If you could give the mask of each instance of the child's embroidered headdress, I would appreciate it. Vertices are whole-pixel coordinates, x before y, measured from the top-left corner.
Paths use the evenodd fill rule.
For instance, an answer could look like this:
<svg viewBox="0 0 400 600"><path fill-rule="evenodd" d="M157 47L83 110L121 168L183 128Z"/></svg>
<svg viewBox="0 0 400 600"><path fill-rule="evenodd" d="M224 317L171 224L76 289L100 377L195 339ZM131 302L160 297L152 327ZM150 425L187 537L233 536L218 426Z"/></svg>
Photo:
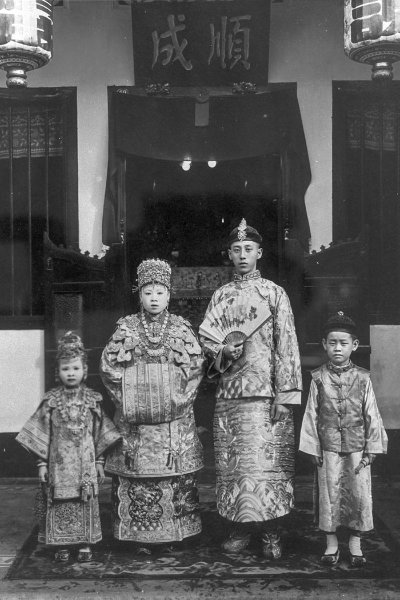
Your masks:
<svg viewBox="0 0 400 600"><path fill-rule="evenodd" d="M80 336L71 331L67 331L63 336L59 338L57 345L57 353L56 358L57 360L64 359L73 359L79 357L86 361L87 354Z"/></svg>

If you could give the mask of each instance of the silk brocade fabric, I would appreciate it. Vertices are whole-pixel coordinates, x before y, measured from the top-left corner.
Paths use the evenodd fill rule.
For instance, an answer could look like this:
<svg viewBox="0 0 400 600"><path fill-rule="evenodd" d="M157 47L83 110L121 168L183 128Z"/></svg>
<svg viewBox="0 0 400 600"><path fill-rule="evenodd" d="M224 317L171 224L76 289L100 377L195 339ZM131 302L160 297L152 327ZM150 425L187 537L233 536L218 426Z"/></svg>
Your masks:
<svg viewBox="0 0 400 600"><path fill-rule="evenodd" d="M48 484L42 487L36 502L39 521L39 541L52 545L64 545L82 543L95 543L101 539L101 530L98 501L98 487L95 460L120 439L120 435L112 422L105 414L101 406L102 396L83 385L72 392L59 387L49 391L36 411L23 427L16 440L48 465Z"/></svg>
<svg viewBox="0 0 400 600"><path fill-rule="evenodd" d="M117 539L153 543L179 541L201 531L195 472L203 467L203 453L194 419L193 405L204 370L204 357L196 337L187 321L180 317L165 312L153 318L146 314L130 315L119 320L116 330L103 352L101 362L102 378L116 407L114 421L122 436L122 442L116 446L107 458L106 471L113 475L113 523L114 535Z"/></svg>
<svg viewBox="0 0 400 600"><path fill-rule="evenodd" d="M261 278L259 270L245 276L235 276L234 281L223 286L215 292L209 305L209 310L221 302L245 296L265 302L272 317L245 342L242 356L236 361L224 360L221 346L202 336L201 341L206 353L212 361L208 373L210 377L218 376L217 400L214 421L217 505L219 513L231 521L242 522L260 522L273 520L290 512L294 501L294 434L293 415L291 405L300 404L302 384L299 352L293 316L289 300L285 291L271 281ZM277 404L284 404L290 409L284 420L275 423L271 422L271 406L273 401Z"/></svg>
<svg viewBox="0 0 400 600"><path fill-rule="evenodd" d="M207 356L211 357L210 376L219 376L216 398L275 397L279 398L279 394L294 390L301 391L302 385L300 359L293 315L288 297L283 288L266 279L261 278L257 270L250 278L245 276L225 285L215 292L209 304L208 310L225 301L245 296L265 302L272 317L263 326L246 340L243 347L243 353L239 360L232 362L221 360L220 355L222 346L204 337L200 339ZM300 392L295 403L301 403Z"/></svg>
<svg viewBox="0 0 400 600"><path fill-rule="evenodd" d="M192 474L178 476L166 478L152 478L140 479L121 477L113 477L113 530L115 539L147 543L163 543L182 540L201 532L201 524L196 476Z"/></svg>
<svg viewBox="0 0 400 600"><path fill-rule="evenodd" d="M315 504L316 520L321 530L332 533L341 525L357 531L370 531L373 527L371 484L371 469L368 464L356 475L355 470L365 454L379 454L387 452L387 437L380 414L368 371L350 362L341 368L327 363L312 372L312 380L300 435L300 451L322 458L322 466L317 467L316 474Z"/></svg>
<svg viewBox="0 0 400 600"><path fill-rule="evenodd" d="M231 521L244 522L259 522L271 520L289 513L294 503L294 429L292 409L283 421L272 423L270 417L271 398L251 398L244 401L240 399L218 399L214 419L214 427L216 471L217 507L220 514Z"/></svg>

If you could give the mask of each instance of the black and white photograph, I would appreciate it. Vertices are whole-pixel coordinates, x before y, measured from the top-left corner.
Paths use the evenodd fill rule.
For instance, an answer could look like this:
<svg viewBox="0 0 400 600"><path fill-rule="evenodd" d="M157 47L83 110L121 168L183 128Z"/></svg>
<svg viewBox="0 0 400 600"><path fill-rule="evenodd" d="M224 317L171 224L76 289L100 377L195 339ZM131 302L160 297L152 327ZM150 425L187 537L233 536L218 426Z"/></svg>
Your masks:
<svg viewBox="0 0 400 600"><path fill-rule="evenodd" d="M400 598L400 0L0 0L0 599L11 600L393 600Z"/></svg>

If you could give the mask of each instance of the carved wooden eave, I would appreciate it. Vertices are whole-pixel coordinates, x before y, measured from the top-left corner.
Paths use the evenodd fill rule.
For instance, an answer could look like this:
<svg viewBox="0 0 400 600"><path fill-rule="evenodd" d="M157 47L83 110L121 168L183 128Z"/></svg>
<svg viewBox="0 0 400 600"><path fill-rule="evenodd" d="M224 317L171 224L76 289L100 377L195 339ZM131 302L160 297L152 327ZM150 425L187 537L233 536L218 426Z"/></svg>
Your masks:
<svg viewBox="0 0 400 600"><path fill-rule="evenodd" d="M46 272L50 272L55 270L60 271L70 271L73 278L80 278L82 276L91 280L96 279L104 279L106 267L106 261L105 257L91 256L89 252L82 252L71 247L67 248L63 246L58 246L51 241L47 233L44 233L44 237L43 241L44 247L44 259Z"/></svg>
<svg viewBox="0 0 400 600"><path fill-rule="evenodd" d="M362 272L363 275L366 265L366 259L367 247L364 241L358 238L353 240L345 240L330 243L328 247L322 246L319 252L314 251L305 256L305 265L306 277L319 277L323 276L327 277L337 275L348 275L353 274L359 277Z"/></svg>

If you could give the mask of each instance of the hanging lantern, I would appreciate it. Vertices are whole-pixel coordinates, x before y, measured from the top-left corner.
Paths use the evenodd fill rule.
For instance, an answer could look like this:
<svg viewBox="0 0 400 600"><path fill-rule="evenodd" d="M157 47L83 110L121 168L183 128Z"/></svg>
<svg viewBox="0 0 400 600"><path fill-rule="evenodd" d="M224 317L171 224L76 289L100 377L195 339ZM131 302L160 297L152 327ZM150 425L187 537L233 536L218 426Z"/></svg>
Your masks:
<svg viewBox="0 0 400 600"><path fill-rule="evenodd" d="M400 60L400 0L344 0L344 44L345 52L351 60L372 65L372 80L390 80L393 76L393 70L392 63Z"/></svg>
<svg viewBox="0 0 400 600"><path fill-rule="evenodd" d="M7 78L6 82L8 87L23 87L27 85L26 72L43 66L49 62L52 56L52 30L53 22L52 17L53 5L52 0L0 0L0 68L7 72Z"/></svg>

